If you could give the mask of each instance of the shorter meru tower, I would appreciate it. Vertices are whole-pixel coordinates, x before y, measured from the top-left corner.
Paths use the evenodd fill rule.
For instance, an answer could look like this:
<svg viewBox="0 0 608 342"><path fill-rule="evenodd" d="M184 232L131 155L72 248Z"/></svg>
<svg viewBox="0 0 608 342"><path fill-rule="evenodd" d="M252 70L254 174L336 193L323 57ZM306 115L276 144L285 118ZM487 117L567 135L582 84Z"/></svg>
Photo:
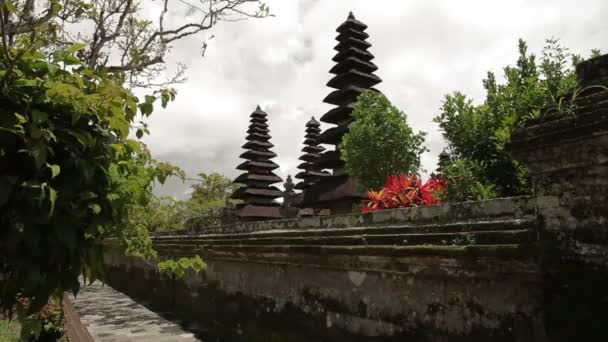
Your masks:
<svg viewBox="0 0 608 342"><path fill-rule="evenodd" d="M301 170L295 177L302 180L302 181L295 185L295 189L304 190L310 187L319 181L323 177L329 175L329 173L322 171L321 167L315 163L320 157L325 148L319 145L318 141L321 131L319 122L313 117L306 124L304 146L302 150L303 154L299 159L304 162L297 166Z"/></svg>
<svg viewBox="0 0 608 342"><path fill-rule="evenodd" d="M239 156L247 160L236 168L245 172L236 178L235 182L244 185L232 194L230 198L242 200L244 202L237 205L237 215L246 220L276 219L281 217L279 210L280 204L274 200L282 196L282 192L276 187L271 185L283 181L272 171L280 167L271 160L277 155L269 149L275 146L269 142L270 138L267 121L267 115L258 105L256 110L252 113L246 139L248 141L241 147L248 150Z"/></svg>

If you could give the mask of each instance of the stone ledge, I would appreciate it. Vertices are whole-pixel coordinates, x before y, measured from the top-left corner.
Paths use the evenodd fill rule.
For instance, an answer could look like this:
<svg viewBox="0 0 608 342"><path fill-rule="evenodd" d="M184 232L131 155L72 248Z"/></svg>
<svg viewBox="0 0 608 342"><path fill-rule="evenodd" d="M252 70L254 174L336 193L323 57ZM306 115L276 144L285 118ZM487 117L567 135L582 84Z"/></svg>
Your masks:
<svg viewBox="0 0 608 342"><path fill-rule="evenodd" d="M159 250L166 256L204 254L226 251L242 253L243 256L252 253L302 254L327 255L385 256L389 257L412 256L439 256L459 258L464 257L483 257L528 259L537 255L536 243L524 244L486 245L426 245L404 246L377 245L355 246L336 246L302 245L229 245L189 248L178 246L174 248L165 248L158 246Z"/></svg>
<svg viewBox="0 0 608 342"><path fill-rule="evenodd" d="M352 214L318 217L308 217L292 219L251 222L243 222L230 225L207 227L203 227L193 230L188 230L158 233L154 236L213 234L244 233L277 230L292 230L357 227L412 223L444 223L458 221L477 221L492 218L535 218L536 199L526 196L520 197L501 198L492 200L455 203L448 203L437 205L386 210L362 214Z"/></svg>

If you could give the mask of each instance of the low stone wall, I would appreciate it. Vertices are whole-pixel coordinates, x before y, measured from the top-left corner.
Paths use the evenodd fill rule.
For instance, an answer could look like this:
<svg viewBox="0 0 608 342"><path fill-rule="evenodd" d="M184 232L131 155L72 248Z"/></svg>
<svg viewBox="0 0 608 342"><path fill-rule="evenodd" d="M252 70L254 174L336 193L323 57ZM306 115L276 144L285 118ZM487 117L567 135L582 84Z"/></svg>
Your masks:
<svg viewBox="0 0 608 342"><path fill-rule="evenodd" d="M155 236L183 235L192 236L200 234L222 234L259 232L275 230L322 229L348 228L396 224L419 223L439 224L449 222L455 222L471 220L498 219L502 217L531 217L536 215L539 200L525 196L495 199L487 201L476 201L460 203L448 203L437 205L378 211L373 213L306 217L295 219L273 220L250 222L238 222L233 224L211 227L202 227L195 229L159 233Z"/></svg>
<svg viewBox="0 0 608 342"><path fill-rule="evenodd" d="M64 327L65 329L65 335L67 335L69 341L78 342L92 342L94 341L85 326L81 323L80 317L78 313L73 306L73 304L68 294L65 294L63 298L62 304L64 315L65 323Z"/></svg>
<svg viewBox="0 0 608 342"><path fill-rule="evenodd" d="M311 245L294 245L304 232L336 235L354 229L382 230L386 236L400 238L403 234L393 234L390 230L435 231L473 231L480 223L492 230L508 230L512 225L525 226L534 231L538 228L534 219L537 206L536 200L523 197L497 200L394 210L365 214L247 223L204 229L212 234L155 237L162 258L199 255L209 264L205 271L178 280L159 274L152 263L121 255L115 245L107 245L105 256L106 278L110 285L145 301L158 310L167 311L195 322L211 338L234 341L400 341L406 338L418 341L543 341L541 276L535 252L530 244L492 244L479 245L475 242L459 244L347 245L332 240ZM252 233L285 236L286 244L258 245L244 237ZM216 241L218 237L233 236L237 243L223 246Z"/></svg>

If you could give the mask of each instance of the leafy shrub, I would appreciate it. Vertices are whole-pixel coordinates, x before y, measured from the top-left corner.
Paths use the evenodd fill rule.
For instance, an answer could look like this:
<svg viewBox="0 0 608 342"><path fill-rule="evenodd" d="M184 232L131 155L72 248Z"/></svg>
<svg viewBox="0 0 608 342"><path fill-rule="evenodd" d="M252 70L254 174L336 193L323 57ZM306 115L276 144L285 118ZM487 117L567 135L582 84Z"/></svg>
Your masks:
<svg viewBox="0 0 608 342"><path fill-rule="evenodd" d="M514 130L524 125L529 121L551 115L566 115L571 112L573 103L570 94L576 91L577 84L574 68L583 58L572 54L555 39L548 39L539 57L528 52L527 44L521 39L518 46L519 56L515 65L503 68L505 82L499 83L494 73L489 72L483 82L486 93L483 103L476 105L470 98L459 92L446 95L439 115L434 119L443 131L443 136L447 140L450 154L456 159L464 159L474 162L483 162L477 171L479 184L494 184L493 192L495 196L509 196L522 194L530 192L526 169L511 157L506 148L509 143ZM478 194L491 194L488 188L479 188ZM471 198L471 193L468 189L459 199ZM597 56L599 50L592 53Z"/></svg>
<svg viewBox="0 0 608 342"><path fill-rule="evenodd" d="M442 169L442 176L446 182L446 186L437 194L443 201L452 202L462 202L472 200L482 200L496 197L496 195L493 184L480 181L483 177L483 173L484 167L483 162L479 162L466 159L451 161L451 162Z"/></svg>
<svg viewBox="0 0 608 342"><path fill-rule="evenodd" d="M199 272L199 271L207 268L206 263L197 255L192 258L181 258L177 261L173 260L167 260L159 263L158 267L161 272L174 276L179 278L184 276L188 270L192 270L195 272Z"/></svg>
<svg viewBox="0 0 608 342"><path fill-rule="evenodd" d="M386 179L386 185L378 191L370 190L367 192L368 200L366 204L361 208L361 212L366 212L397 208L437 204L441 201L435 194L446 186L442 178L430 178L423 184L421 180L414 174L410 177L405 174L401 174L397 176L388 176Z"/></svg>
<svg viewBox="0 0 608 342"><path fill-rule="evenodd" d="M417 133L408 125L405 114L394 106L390 102L383 94L372 91L364 91L358 98L353 111L354 122L350 124L349 131L344 136L340 146L341 158L346 162L346 168L350 175L358 177L360 183L364 188L371 189L380 187L387 176L403 172L414 173L418 171L420 164L420 155L427 149L423 146L425 133L421 132Z"/></svg>

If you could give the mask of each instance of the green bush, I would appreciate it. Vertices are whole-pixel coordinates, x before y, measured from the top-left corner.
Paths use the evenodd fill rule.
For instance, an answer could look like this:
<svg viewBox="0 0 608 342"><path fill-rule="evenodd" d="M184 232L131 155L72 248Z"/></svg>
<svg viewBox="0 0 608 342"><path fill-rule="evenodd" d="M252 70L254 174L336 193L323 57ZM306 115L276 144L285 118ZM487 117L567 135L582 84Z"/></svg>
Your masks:
<svg viewBox="0 0 608 342"><path fill-rule="evenodd" d="M495 189L493 184L487 182L481 181L484 177L483 172L485 165L481 162L473 161L465 159L451 161L442 171L442 176L445 180L446 184L446 188L439 191L439 195L442 201L447 202L461 202L473 200L479 200L490 199L496 197Z"/></svg>
<svg viewBox="0 0 608 342"><path fill-rule="evenodd" d="M346 163L346 168L349 174L358 177L361 184L365 189L373 189L381 187L385 182L387 176L405 173L409 174L416 173L420 166L420 155L427 150L423 145L425 133L421 132L416 133L408 124L406 115L392 104L383 94L373 91L365 91L358 98L353 111L354 122L350 124L349 131L344 136L340 147L341 157Z"/></svg>
<svg viewBox="0 0 608 342"><path fill-rule="evenodd" d="M454 159L461 159L476 163L480 183L494 184L494 191L496 196L509 196L523 194L530 192L526 169L511 157L506 147L510 142L513 131L530 120L541 118L548 109L559 106L577 86L574 70L574 66L583 59L579 56L573 55L555 39L548 39L539 59L529 52L526 44L523 40L519 41L519 56L515 66L507 66L503 69L505 82L498 83L493 72L488 72L487 78L482 81L487 94L482 104L475 105L471 99L458 91L445 96L440 114L434 119L439 125L448 144L449 151ZM473 190L468 188L464 197L468 197ZM594 56L600 52L593 50Z"/></svg>
<svg viewBox="0 0 608 342"><path fill-rule="evenodd" d="M178 172L177 168L155 161L143 143L127 136L138 111L145 116L150 115L157 97L166 105L169 100L164 91L146 97L142 102L124 87L121 77L99 72L81 64L75 53L85 46L78 43L54 52L50 57L40 52L45 38L34 34L30 37L23 36L12 46L11 59L0 53L0 205L0 272L5 278L0 291L0 303L3 310L10 310L18 303L17 298L28 298L32 300L23 311L22 319L40 311L51 296L60 296L66 290L79 291L79 274L94 276L100 262L95 242L107 237L117 237L129 253L150 257L156 256L146 230L132 220L134 214L146 206L151 197L153 183ZM41 331L39 320L29 331Z"/></svg>

